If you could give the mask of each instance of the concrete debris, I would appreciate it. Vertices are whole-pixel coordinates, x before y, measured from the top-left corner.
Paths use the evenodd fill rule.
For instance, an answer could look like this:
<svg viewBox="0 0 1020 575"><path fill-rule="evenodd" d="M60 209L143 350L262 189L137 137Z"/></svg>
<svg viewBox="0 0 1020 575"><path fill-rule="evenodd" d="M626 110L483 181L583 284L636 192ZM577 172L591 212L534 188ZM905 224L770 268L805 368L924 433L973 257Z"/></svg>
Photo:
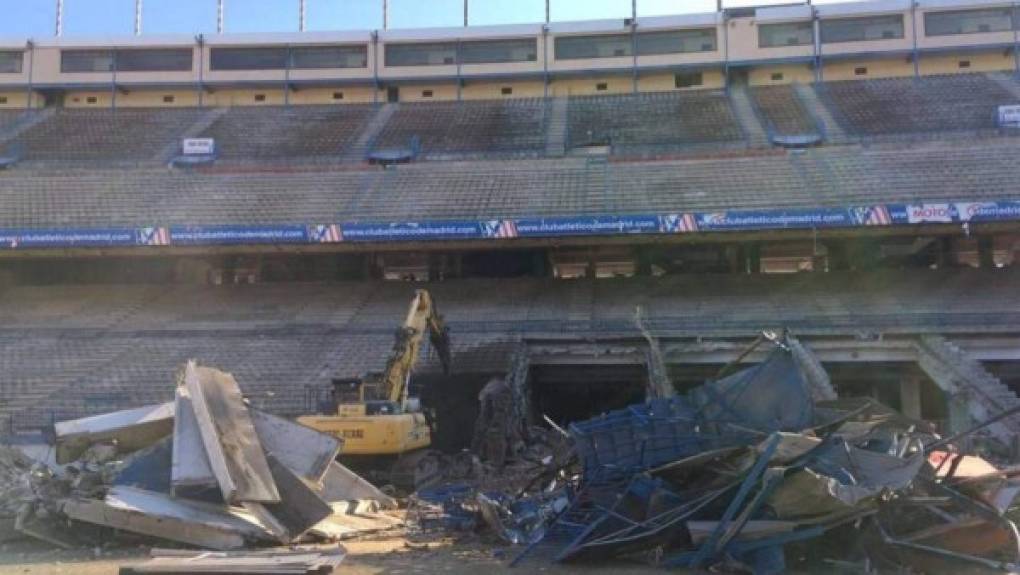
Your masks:
<svg viewBox="0 0 1020 575"><path fill-rule="evenodd" d="M220 551L299 542L328 542L402 525L402 521L381 511L396 508L397 502L334 460L343 448L340 440L277 417L248 408L232 375L189 362L182 372L174 402L113 413L56 424L56 460L66 464L54 467L31 459L16 448L0 447L0 535L29 537L63 548L110 541L109 533L132 533L150 538ZM202 559L180 558L170 562L164 558L122 571L126 573L319 573L343 557L334 550L320 562L316 553L259 555L252 564L250 554L202 555ZM307 560L308 570L298 568Z"/></svg>
<svg viewBox="0 0 1020 575"><path fill-rule="evenodd" d="M103 443L114 445L119 453L127 453L150 446L170 434L173 430L174 404L172 402L163 404L121 411L75 420L60 422L55 425L56 447L56 463L65 464L79 459L90 446Z"/></svg>
<svg viewBox="0 0 1020 575"><path fill-rule="evenodd" d="M222 491L224 500L230 503L279 503L281 499L275 484L262 446L236 380L229 374L212 369L199 367L193 361L188 363L184 377L199 431L212 470Z"/></svg>
<svg viewBox="0 0 1020 575"><path fill-rule="evenodd" d="M772 345L765 361L746 369L730 365L715 378L683 395L649 397L649 401L573 424L568 428L573 457L550 458L550 467L533 466L521 480L493 491L476 472L416 494L413 518L421 525L456 530L486 529L505 544L522 546L512 565L540 562L594 562L616 557L640 558L665 567L773 574L787 571L828 572L835 565L863 565L866 571L927 572L967 566L1011 571L1020 567L1020 536L1013 518L1020 517L1020 467L1003 467L967 451L967 436L1013 414L1004 412L950 438L940 437L933 426L902 415L871 400L835 399L828 377L807 348L785 335L764 334L753 346ZM512 459L498 462L500 469L511 469ZM474 460L483 471L490 462Z"/></svg>
<svg viewBox="0 0 1020 575"><path fill-rule="evenodd" d="M346 555L346 550L341 546L337 545L327 549L301 548L255 552L196 553L186 551L153 549L152 559L142 564L122 567L119 575L145 575L149 574L192 575L214 574L227 575L306 575L331 573L339 567Z"/></svg>

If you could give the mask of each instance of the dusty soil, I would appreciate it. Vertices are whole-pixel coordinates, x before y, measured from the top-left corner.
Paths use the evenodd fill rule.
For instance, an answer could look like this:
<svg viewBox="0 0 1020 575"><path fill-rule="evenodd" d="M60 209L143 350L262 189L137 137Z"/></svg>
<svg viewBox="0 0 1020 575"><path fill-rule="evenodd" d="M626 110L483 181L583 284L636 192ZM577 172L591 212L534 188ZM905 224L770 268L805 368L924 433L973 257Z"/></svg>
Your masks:
<svg viewBox="0 0 1020 575"><path fill-rule="evenodd" d="M663 572L646 566L622 563L615 563L597 566L571 567L532 564L526 568L512 569L507 566L508 558L513 556L517 549L496 546L473 539L458 541L447 539L417 539L413 542L402 536L394 535L344 543L350 554L339 571L346 575L471 575L503 573L513 573L517 575L539 572L551 575L576 573L636 575ZM35 575L65 574L70 575L118 575L119 566L142 562L147 558L148 547L133 547L103 550L97 557L94 549L55 550L29 542L0 544L0 575L30 574Z"/></svg>

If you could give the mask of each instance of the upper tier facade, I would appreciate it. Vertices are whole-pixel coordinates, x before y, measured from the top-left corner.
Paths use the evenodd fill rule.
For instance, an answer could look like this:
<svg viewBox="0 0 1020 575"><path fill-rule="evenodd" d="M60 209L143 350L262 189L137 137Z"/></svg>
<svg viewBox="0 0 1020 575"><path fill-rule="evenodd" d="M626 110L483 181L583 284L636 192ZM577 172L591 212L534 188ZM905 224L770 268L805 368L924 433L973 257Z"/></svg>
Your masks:
<svg viewBox="0 0 1020 575"><path fill-rule="evenodd" d="M815 6L804 5L735 9L701 14L523 25L367 31L86 38L0 38L0 107L35 107L57 103L68 106L174 106L442 100L553 96L722 87L736 75L754 85L974 71L1010 70L1018 68L1020 10L1014 3L990 0L877 0Z"/></svg>

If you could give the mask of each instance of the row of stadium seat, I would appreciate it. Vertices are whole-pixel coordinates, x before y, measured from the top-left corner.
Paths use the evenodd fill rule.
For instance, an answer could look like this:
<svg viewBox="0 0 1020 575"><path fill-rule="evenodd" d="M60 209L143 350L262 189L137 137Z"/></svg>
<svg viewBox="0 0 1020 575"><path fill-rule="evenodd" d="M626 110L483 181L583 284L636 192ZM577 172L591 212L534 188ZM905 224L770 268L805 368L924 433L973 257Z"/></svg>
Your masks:
<svg viewBox="0 0 1020 575"><path fill-rule="evenodd" d="M303 410L306 386L324 388L331 377L357 375L379 367L392 338L392 325L402 314L415 283L324 283L209 287L159 286L14 287L6 289L0 336L0 426L12 415L21 426L45 423L47 412L80 415L170 399L176 367L191 357L234 373L254 404L291 415ZM455 348L454 367L461 371L502 371L516 339L576 330L632 333L633 306L641 304L656 329L699 336L752 334L763 327L786 325L803 333L854 335L869 331L910 332L994 331L1013 326L1020 314L1015 271L945 269L763 276L693 275L594 281L525 279L495 280L456 280L429 285L451 327ZM102 316L112 310L120 318L114 325ZM431 356L423 370L434 369Z"/></svg>
<svg viewBox="0 0 1020 575"><path fill-rule="evenodd" d="M814 149L798 154L769 154L696 159L591 163L581 159L420 163L387 170L331 170L241 173L203 173L160 169L110 170L17 169L0 177L0 228L39 227L141 227L153 225L288 224L363 221L408 221L458 219L495 219L511 217L723 211L742 208L808 208L920 201L999 200L1015 196L1020 167L1014 160L1020 151L1020 138L986 138L960 145L960 141L931 142L905 148L891 144L866 147L846 146Z"/></svg>
<svg viewBox="0 0 1020 575"><path fill-rule="evenodd" d="M215 137L223 163L257 163L266 165L339 160L362 136L380 109L375 106L354 104L337 106L237 107L203 123L209 112L193 109L63 110L25 131L11 145L17 146L24 161L102 165L163 162L165 153L184 135ZM706 148L750 146L726 92L710 90L569 98L564 118L567 148L610 142L616 155L661 155ZM984 73L914 79L887 79L825 83L817 90L844 132L857 138L966 130L993 130L995 107L1020 101L1014 90ZM378 149L405 147L417 136L425 159L458 159L540 157L546 155L553 105L542 99L397 104L370 141ZM753 88L749 90L760 121L774 133L790 135L818 132L821 127L791 86ZM18 111L0 113L0 128L17 120Z"/></svg>

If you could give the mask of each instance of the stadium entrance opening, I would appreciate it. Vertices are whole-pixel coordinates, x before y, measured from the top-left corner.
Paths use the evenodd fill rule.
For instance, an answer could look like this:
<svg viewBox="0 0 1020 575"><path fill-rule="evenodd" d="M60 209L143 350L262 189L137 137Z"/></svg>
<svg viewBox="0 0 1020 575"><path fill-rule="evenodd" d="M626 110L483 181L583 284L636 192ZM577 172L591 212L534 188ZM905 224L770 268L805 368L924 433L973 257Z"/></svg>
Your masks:
<svg viewBox="0 0 1020 575"><path fill-rule="evenodd" d="M601 365L541 365L533 366L529 375L530 402L534 421L541 421L544 414L561 426L593 417L606 412L644 401L647 376L647 371L644 365L631 364Z"/></svg>
<svg viewBox="0 0 1020 575"><path fill-rule="evenodd" d="M399 92L399 87L391 86L387 88L387 102L392 103L397 103L400 101Z"/></svg>

